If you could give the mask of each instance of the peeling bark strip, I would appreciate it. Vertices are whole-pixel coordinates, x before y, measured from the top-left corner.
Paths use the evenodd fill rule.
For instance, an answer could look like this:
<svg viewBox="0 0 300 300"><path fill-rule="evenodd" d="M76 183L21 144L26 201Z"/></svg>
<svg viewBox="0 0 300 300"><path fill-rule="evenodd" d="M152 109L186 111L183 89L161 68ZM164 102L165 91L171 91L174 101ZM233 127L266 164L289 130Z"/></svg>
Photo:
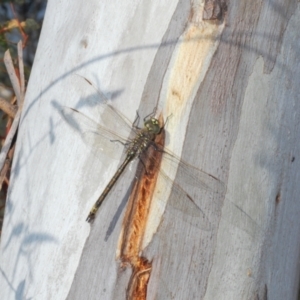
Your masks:
<svg viewBox="0 0 300 300"><path fill-rule="evenodd" d="M147 287L150 276L152 264L147 259L143 258L138 258L138 262L137 260L133 266L132 264L133 272L129 282L127 290L127 299L130 300L146 300L147 298Z"/></svg>
<svg viewBox="0 0 300 300"><path fill-rule="evenodd" d="M205 3L203 13L203 20L222 20L224 17L225 12L226 14L227 8L227 0L206 0Z"/></svg>
<svg viewBox="0 0 300 300"><path fill-rule="evenodd" d="M154 147L150 146L145 155L145 157L141 157L141 161L137 170L137 175L141 178L135 185L127 206L127 210L124 218L123 233L120 249L120 258L123 264L123 265L130 264L133 271L127 290L127 299L134 300L141 300L146 299L147 291L147 285L150 277L151 269L151 263L145 258L140 256L144 233L146 226L152 198L158 176L158 172L161 162L163 153L159 151L156 151ZM163 129L162 131L156 138L154 142L163 148L165 139L165 132ZM156 159L147 160L148 154ZM159 119L160 124L164 123L161 115Z"/></svg>

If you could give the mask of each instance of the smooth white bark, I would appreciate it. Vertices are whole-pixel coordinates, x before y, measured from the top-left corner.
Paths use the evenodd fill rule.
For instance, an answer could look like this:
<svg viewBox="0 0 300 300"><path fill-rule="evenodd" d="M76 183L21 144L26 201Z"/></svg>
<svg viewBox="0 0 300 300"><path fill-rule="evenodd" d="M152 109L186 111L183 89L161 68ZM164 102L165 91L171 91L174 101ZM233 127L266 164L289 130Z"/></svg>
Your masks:
<svg viewBox="0 0 300 300"><path fill-rule="evenodd" d="M1 243L1 273L0 288L3 299L124 299L131 268L121 269L116 256L124 209L132 178L125 176L104 203L91 230L85 219L91 207L117 168L119 161L109 159L105 156L96 159L60 116L60 109L63 105L79 109L92 117L97 118L97 109L86 104L88 99L95 96L95 91L80 76L86 77L105 94L114 96L112 102L129 120L134 120L137 108L142 116L148 114L157 103L164 116L173 115L168 124L168 147L195 167L203 169L221 179L227 187L226 194L210 198L208 192L198 195L203 204L202 208L210 224L205 228L192 225L189 219L167 205L159 224L152 219L148 229L148 247L142 252L152 263L152 271L148 289L148 299L257 299L295 299L298 285L299 221L300 210L299 201L299 88L299 9L296 5L283 16L271 6L258 7L253 4L231 3L225 22L202 21L202 3L165 1L161 2L78 1L49 2L38 49L27 90L14 161ZM121 159L122 151L112 154Z"/></svg>

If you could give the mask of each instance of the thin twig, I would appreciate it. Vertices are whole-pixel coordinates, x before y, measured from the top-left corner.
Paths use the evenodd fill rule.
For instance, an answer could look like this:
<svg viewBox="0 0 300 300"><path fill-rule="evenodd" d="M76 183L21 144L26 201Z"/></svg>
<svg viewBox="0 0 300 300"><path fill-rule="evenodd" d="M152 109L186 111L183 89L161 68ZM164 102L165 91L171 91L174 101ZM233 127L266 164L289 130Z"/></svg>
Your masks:
<svg viewBox="0 0 300 300"><path fill-rule="evenodd" d="M13 156L14 155L15 145L13 145L10 149L9 151L3 167L0 173L0 190L2 190L3 181L4 181L8 180L7 175L8 172L10 168Z"/></svg>
<svg viewBox="0 0 300 300"><path fill-rule="evenodd" d="M1 150L0 157L0 169L1 171L3 167L6 160L7 154L10 148L12 141L17 130L20 118L21 112L21 110L19 109L14 119L13 123L7 136L3 146Z"/></svg>
<svg viewBox="0 0 300 300"><path fill-rule="evenodd" d="M10 4L12 12L18 25L18 27L20 31L21 35L23 39L23 43L21 44L22 47L22 44L23 44L23 48L26 46L28 38L28 36L24 31L21 24L15 11L13 3Z"/></svg>
<svg viewBox="0 0 300 300"><path fill-rule="evenodd" d="M9 50L7 50L4 55L4 63L6 67L7 71L11 81L15 94L17 98L18 105L19 107L22 102L21 97L21 94L20 83L15 71L12 60Z"/></svg>
<svg viewBox="0 0 300 300"><path fill-rule="evenodd" d="M22 41L20 40L17 45L18 53L18 57L19 73L20 77L21 97L21 102L19 105L20 107L20 104L23 105L25 92L25 84L24 71L23 56Z"/></svg>
<svg viewBox="0 0 300 300"><path fill-rule="evenodd" d="M17 107L8 102L6 99L0 97L0 109L4 111L9 117L14 118L16 114L17 110Z"/></svg>

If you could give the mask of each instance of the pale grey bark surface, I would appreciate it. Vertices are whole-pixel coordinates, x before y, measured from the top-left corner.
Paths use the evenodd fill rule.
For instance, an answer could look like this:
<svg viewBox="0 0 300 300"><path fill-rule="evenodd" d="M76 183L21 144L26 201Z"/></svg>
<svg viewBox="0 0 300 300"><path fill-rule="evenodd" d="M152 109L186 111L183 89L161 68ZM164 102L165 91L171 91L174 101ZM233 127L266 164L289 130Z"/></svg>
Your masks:
<svg viewBox="0 0 300 300"><path fill-rule="evenodd" d="M113 154L121 160L112 160L104 155L96 159L60 116L61 106L74 107L97 119L97 109L86 102L96 91L79 76L87 77L101 92L114 96L112 102L129 120L134 120L137 109L143 117L156 107L167 117L172 114L167 127L167 147L190 164L217 176L226 186L224 193L198 192L197 187L182 186L190 193L196 193L207 222L206 226L194 224L193 219L167 204L162 216L156 207L150 222L142 255L152 261L152 270L146 299L296 299L299 279L300 191L299 179L300 157L299 129L300 59L300 10L298 1L238 1L230 2L224 21L202 21L203 2L197 1L130 2L77 0L57 2L49 1L42 32L24 104L13 167L1 245L1 273L0 288L3 299L125 299L131 268L121 268L118 258L118 245L125 207L133 177L127 172L103 204L91 229L85 220L91 207L122 160L122 150Z"/></svg>

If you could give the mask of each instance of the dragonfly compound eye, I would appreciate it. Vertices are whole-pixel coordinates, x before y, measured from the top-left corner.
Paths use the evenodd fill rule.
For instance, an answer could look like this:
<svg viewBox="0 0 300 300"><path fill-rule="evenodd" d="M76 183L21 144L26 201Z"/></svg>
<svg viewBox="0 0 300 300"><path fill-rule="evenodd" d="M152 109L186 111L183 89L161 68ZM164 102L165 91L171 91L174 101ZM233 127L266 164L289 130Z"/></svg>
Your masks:
<svg viewBox="0 0 300 300"><path fill-rule="evenodd" d="M152 133L156 135L160 133L161 129L160 124L159 126L159 122L157 119L153 118L150 118L152 119L147 120L144 125L147 130Z"/></svg>

